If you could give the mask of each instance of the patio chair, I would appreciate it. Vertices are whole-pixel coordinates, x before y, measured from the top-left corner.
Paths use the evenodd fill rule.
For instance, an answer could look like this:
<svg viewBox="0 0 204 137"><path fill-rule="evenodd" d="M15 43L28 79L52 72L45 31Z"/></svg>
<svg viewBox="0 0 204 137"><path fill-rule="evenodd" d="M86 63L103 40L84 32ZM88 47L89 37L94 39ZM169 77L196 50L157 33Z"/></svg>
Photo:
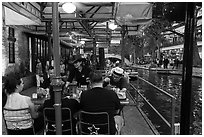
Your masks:
<svg viewBox="0 0 204 137"><path fill-rule="evenodd" d="M5 123L6 129L8 134L12 134L14 133L12 131L9 130L13 130L15 132L14 134L18 133L19 134L25 134L30 135L35 134L34 126L33 124L33 120L30 113L30 109L29 108L15 109L11 109L3 108L3 116ZM30 123L32 123L31 127L28 127L32 129L31 131L26 131L21 129L21 127L30 126ZM9 133L11 132L12 132L13 133Z"/></svg>
<svg viewBox="0 0 204 137"><path fill-rule="evenodd" d="M44 134L47 135L55 135L56 133L55 116L55 109L53 108L44 108L43 112L44 120ZM70 135L74 134L71 132L73 131L72 129L72 125L71 110L68 108L62 108L62 112L61 112L63 116L62 117L62 134L65 135Z"/></svg>
<svg viewBox="0 0 204 137"><path fill-rule="evenodd" d="M79 120L77 124L78 132L78 134L83 135L97 135L99 134L108 135L110 134L109 121L109 116L107 112L90 112L80 111L79 114Z"/></svg>

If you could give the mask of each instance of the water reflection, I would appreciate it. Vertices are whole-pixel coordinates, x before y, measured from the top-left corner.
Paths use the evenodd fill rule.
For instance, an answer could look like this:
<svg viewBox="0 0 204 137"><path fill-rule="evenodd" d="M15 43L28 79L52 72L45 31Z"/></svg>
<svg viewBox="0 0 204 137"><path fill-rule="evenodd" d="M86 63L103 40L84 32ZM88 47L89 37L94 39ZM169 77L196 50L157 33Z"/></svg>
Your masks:
<svg viewBox="0 0 204 137"><path fill-rule="evenodd" d="M165 75L157 74L157 73L153 71L144 70L140 69L142 70L138 70L139 74L139 76L147 80L165 91L166 91L175 97L176 97L175 119L175 123L181 122L180 121L180 107L181 99L182 81L182 77L177 75ZM202 88L201 83L202 85L202 79L200 78L193 78L192 81L192 117L191 130L191 134L202 134ZM140 81L139 84L139 89L141 89L141 93L145 96L147 100L149 100L158 111L171 123L171 99L163 94L158 92L158 91L151 86L144 83L144 82ZM151 110L147 104L143 103L142 108L144 112L146 112L153 124L156 125L157 129L159 130L160 134L170 134L171 132L170 128L153 112L155 111L149 111ZM132 82L134 83L132 84L136 86L136 82Z"/></svg>

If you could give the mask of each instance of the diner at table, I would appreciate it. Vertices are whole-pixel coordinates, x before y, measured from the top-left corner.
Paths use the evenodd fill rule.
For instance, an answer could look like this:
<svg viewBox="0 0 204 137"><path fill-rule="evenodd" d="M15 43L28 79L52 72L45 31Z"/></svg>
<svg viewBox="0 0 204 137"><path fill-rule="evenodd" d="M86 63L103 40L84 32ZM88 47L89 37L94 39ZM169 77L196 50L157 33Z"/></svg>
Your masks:
<svg viewBox="0 0 204 137"><path fill-rule="evenodd" d="M79 103L76 99L67 97L62 95L61 104L61 108L69 108L71 110L72 124L72 132L75 136L76 132L76 127L75 129L77 121L75 117L74 119L75 112L76 114L80 109ZM43 109L46 108L54 108L55 101L54 98L55 100L55 95L52 87L50 87L50 99L46 100L45 101L43 105ZM51 113L46 117L50 117L54 122L55 120L55 113ZM66 114L62 113L62 120L66 118L67 117ZM70 134L70 132L64 132L66 133L62 133L65 134ZM47 134L49 134L48 132Z"/></svg>
<svg viewBox="0 0 204 137"><path fill-rule="evenodd" d="M112 71L110 75L109 75L105 78L104 79L103 83L103 87L112 87L113 90L117 92L120 97L121 95L121 99L124 95L124 98L126 98L125 93L127 90L127 84L128 86L127 80L124 76L124 71L123 69L119 67L115 67Z"/></svg>
<svg viewBox="0 0 204 137"><path fill-rule="evenodd" d="M29 96L21 95L20 92L22 91L24 84L22 78L17 74L12 73L8 75L7 75L5 83L5 92L7 95L7 99L5 104L3 107L3 116L5 120L8 134L10 135L19 134L26 135L30 135L35 134L33 128L33 123L31 119L33 119L33 120L39 117L40 115L41 114L37 112L34 104ZM37 126L43 128L43 125L39 123ZM19 121L16 123L12 121L14 121ZM29 110L29 113L26 112Z"/></svg>
<svg viewBox="0 0 204 137"><path fill-rule="evenodd" d="M103 88L103 80L101 72L97 71L95 71L90 73L90 77L91 89L83 91L81 94L80 101L80 105L82 110L89 112L107 112L109 116L110 130L110 134L114 135L115 134L117 133L116 124L119 131L120 130L122 125L123 125L120 120L117 120L115 121L114 118L118 119L118 115L120 115L119 113L122 108L120 101L117 95L113 90L108 90L110 89ZM120 122L118 123L114 123L116 122Z"/></svg>

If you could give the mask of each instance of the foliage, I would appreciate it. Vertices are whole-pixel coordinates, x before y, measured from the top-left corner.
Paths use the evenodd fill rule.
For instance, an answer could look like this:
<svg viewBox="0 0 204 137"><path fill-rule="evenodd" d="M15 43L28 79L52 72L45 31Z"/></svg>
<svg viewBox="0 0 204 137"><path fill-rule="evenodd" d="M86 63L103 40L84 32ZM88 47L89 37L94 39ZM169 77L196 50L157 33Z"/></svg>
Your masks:
<svg viewBox="0 0 204 137"><path fill-rule="evenodd" d="M132 36L128 36L126 39L130 42L128 44L130 51L131 52L125 54L130 54L134 52L135 52L137 58L138 57L142 57L143 56L142 51L144 46L143 41L144 40L143 37L136 35L130 35Z"/></svg>
<svg viewBox="0 0 204 137"><path fill-rule="evenodd" d="M168 20L163 20L156 19L152 20L152 24L144 30L144 32L147 37L151 37L155 39L155 40L160 39L165 39L162 34L163 31L171 25L170 22L166 21Z"/></svg>

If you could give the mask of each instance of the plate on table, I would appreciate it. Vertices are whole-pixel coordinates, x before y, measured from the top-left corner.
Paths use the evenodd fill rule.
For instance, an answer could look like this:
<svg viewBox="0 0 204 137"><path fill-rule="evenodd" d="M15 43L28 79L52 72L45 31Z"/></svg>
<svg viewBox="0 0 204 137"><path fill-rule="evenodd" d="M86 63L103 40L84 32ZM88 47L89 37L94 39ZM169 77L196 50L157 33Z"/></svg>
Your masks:
<svg viewBox="0 0 204 137"><path fill-rule="evenodd" d="M124 92L117 92L118 98L121 99L126 99L126 93Z"/></svg>

